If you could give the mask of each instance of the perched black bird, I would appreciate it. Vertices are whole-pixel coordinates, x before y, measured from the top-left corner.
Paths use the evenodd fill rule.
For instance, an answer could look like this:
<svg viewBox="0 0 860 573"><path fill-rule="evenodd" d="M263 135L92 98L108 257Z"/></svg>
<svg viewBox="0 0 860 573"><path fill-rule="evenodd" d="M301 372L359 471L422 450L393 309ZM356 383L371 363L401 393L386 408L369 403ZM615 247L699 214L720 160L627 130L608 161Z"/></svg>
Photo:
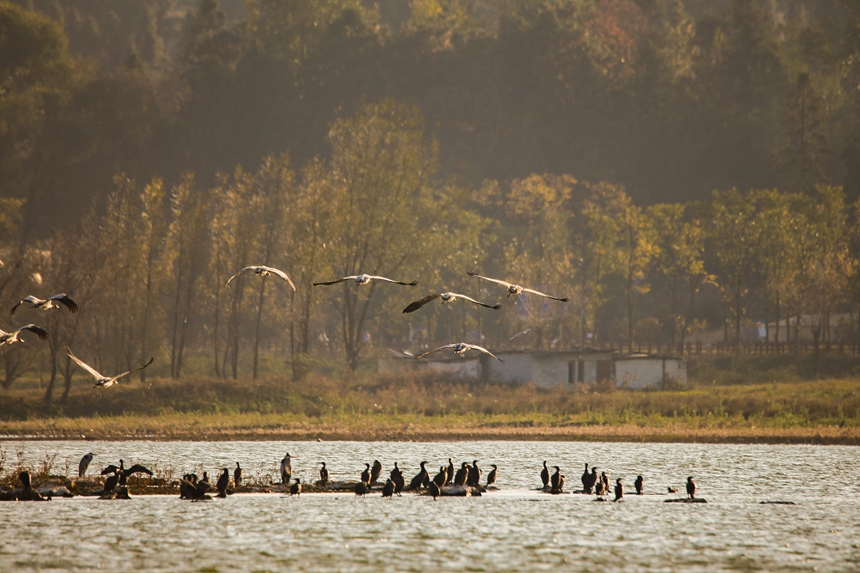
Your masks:
<svg viewBox="0 0 860 573"><path fill-rule="evenodd" d="M467 482L467 485L475 487L478 487L482 471L477 465L478 460L474 460L472 465L469 470Z"/></svg>
<svg viewBox="0 0 860 573"><path fill-rule="evenodd" d="M445 485L447 481L447 466L441 466L439 471L433 479L432 482L436 484L437 486L441 487Z"/></svg>
<svg viewBox="0 0 860 573"><path fill-rule="evenodd" d="M24 470L19 473L19 480L21 481L23 490L27 491L31 490L32 486L31 477L29 470Z"/></svg>
<svg viewBox="0 0 860 573"><path fill-rule="evenodd" d="M458 486L464 486L468 480L469 474L469 466L467 462L462 462L461 468L457 470L456 474L454 478L454 484Z"/></svg>
<svg viewBox="0 0 860 573"><path fill-rule="evenodd" d="M455 473L455 469L453 463L452 458L449 457L449 463L447 469L447 481L446 485L453 483Z"/></svg>
<svg viewBox="0 0 860 573"><path fill-rule="evenodd" d="M408 488L410 490L415 490L424 487L425 482L429 481L428 473L425 467L427 461L422 461L420 464L420 471L411 481Z"/></svg>
<svg viewBox="0 0 860 573"><path fill-rule="evenodd" d="M218 491L217 497L222 498L226 498L227 494L227 490L229 483L229 472L227 468L222 468L222 473L219 477L216 483L216 488Z"/></svg>
<svg viewBox="0 0 860 573"><path fill-rule="evenodd" d="M391 479L387 479L383 487L382 496L384 498L392 498L395 487Z"/></svg>
<svg viewBox="0 0 860 573"><path fill-rule="evenodd" d="M590 485L590 477L588 469L589 465L587 462L585 465L585 470L581 477L582 484L584 493L588 494L592 493Z"/></svg>
<svg viewBox="0 0 860 573"><path fill-rule="evenodd" d="M551 493L561 493L563 486L563 479L560 473L560 466L553 466L555 470L550 479L551 483Z"/></svg>
<svg viewBox="0 0 860 573"><path fill-rule="evenodd" d="M233 472L234 480L234 487L239 488L242 482L243 476L243 471L240 466L239 462L236 462L236 467Z"/></svg>
<svg viewBox="0 0 860 573"><path fill-rule="evenodd" d="M589 481L588 492L591 493L596 485L599 478L597 472L598 468L596 466L592 466L592 470L589 476Z"/></svg>
<svg viewBox="0 0 860 573"><path fill-rule="evenodd" d="M394 482L396 482L398 478L402 476L402 472L399 468L397 462L394 463L394 468L391 470L390 475L390 479Z"/></svg>
<svg viewBox="0 0 860 573"><path fill-rule="evenodd" d="M202 480L196 481L196 476L191 474L191 480L187 479L183 479L180 486L181 496L193 500L200 500L211 499L208 493L212 488L211 483L207 480Z"/></svg>
<svg viewBox="0 0 860 573"><path fill-rule="evenodd" d="M441 494L441 487L434 482L431 482L429 485L428 491L435 501Z"/></svg>
<svg viewBox="0 0 860 573"><path fill-rule="evenodd" d="M595 489L595 495L601 496L608 493L608 488L605 487L605 483L603 479L598 479Z"/></svg>
<svg viewBox="0 0 860 573"><path fill-rule="evenodd" d="M138 473L143 473L152 476L153 472L142 465L136 464L131 467L126 469L124 466L124 462L121 458L119 467L112 464L102 470L101 475L114 474L118 475L119 485L127 485L127 478L132 475Z"/></svg>
<svg viewBox="0 0 860 573"><path fill-rule="evenodd" d="M329 484L329 472L326 467L326 462L321 462L322 467L319 471L320 481L324 487Z"/></svg>
<svg viewBox="0 0 860 573"><path fill-rule="evenodd" d="M119 483L120 475L119 473L112 474L105 480L104 485L103 493L108 493L113 492Z"/></svg>
<svg viewBox="0 0 860 573"><path fill-rule="evenodd" d="M623 496L623 490L624 490L621 477L616 480L616 484L614 488L615 499L612 501L619 501Z"/></svg>
<svg viewBox="0 0 860 573"><path fill-rule="evenodd" d="M695 499L696 487L695 481L692 476L689 476L687 480L686 489L687 494L689 495L690 499Z"/></svg>
<svg viewBox="0 0 860 573"><path fill-rule="evenodd" d="M603 489L604 493L608 493L610 490L609 479L606 473L607 472L601 472L601 474L600 479L603 485Z"/></svg>
<svg viewBox="0 0 860 573"><path fill-rule="evenodd" d="M365 496L368 490L367 487L366 483L364 481L360 481L356 486L354 491L357 496Z"/></svg>
<svg viewBox="0 0 860 573"><path fill-rule="evenodd" d="M642 495L644 486L644 482L643 478L640 474L636 479L634 483L634 486L638 495Z"/></svg>
<svg viewBox="0 0 860 573"><path fill-rule="evenodd" d="M489 465L493 468L490 472L487 477L487 483L485 487L488 488L494 484L497 478L498 473L496 464Z"/></svg>
<svg viewBox="0 0 860 573"><path fill-rule="evenodd" d="M405 479L402 474L395 477L397 478L392 480L394 483L394 493L399 496L401 496L401 492L405 486Z"/></svg>
<svg viewBox="0 0 860 573"><path fill-rule="evenodd" d="M299 496L302 490L302 487L300 482L300 478L294 478L294 483L290 487L290 495L292 496L294 495Z"/></svg>
<svg viewBox="0 0 860 573"><path fill-rule="evenodd" d="M371 485L377 482L378 479L381 474L382 470L382 465L378 460L374 460L371 468L369 485Z"/></svg>
<svg viewBox="0 0 860 573"><path fill-rule="evenodd" d="M361 482L365 483L370 490L370 475L371 477L370 468L370 464L365 463L366 468L361 474Z"/></svg>
<svg viewBox="0 0 860 573"><path fill-rule="evenodd" d="M543 463L543 468L541 472L541 478L543 485L544 490L549 486L550 476L549 472L546 459Z"/></svg>

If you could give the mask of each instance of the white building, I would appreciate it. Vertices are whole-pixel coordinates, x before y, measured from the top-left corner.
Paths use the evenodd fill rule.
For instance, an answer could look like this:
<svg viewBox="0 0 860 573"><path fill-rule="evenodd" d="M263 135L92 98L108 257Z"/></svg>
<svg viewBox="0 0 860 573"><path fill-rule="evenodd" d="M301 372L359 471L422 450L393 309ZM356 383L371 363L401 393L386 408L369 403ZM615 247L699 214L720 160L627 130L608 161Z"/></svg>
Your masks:
<svg viewBox="0 0 860 573"><path fill-rule="evenodd" d="M442 373L466 379L478 379L513 384L533 383L538 386L547 388L570 387L578 383L589 384L611 380L620 388L640 389L648 387L659 388L668 383L686 384L686 362L682 358L641 354L623 355L587 348L562 351L502 351L495 354L505 362L500 362L487 355L450 356L418 360L409 357L381 358L378 364L379 372L418 371Z"/></svg>

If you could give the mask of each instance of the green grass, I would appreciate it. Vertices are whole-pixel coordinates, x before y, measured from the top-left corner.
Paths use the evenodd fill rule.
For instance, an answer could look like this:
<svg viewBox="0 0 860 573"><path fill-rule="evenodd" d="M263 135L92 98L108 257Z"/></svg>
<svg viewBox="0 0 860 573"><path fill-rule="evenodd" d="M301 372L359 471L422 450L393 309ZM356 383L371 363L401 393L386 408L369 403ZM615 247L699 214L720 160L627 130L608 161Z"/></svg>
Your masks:
<svg viewBox="0 0 860 573"><path fill-rule="evenodd" d="M435 376L386 376L364 373L351 377L314 374L297 383L284 376L255 381L192 377L175 380L156 378L144 384L134 381L104 390L80 384L74 386L66 404L42 405L40 390L24 385L0 393L0 434L48 436L133 437L146 436L214 438L277 437L364 439L447 439L459 437L503 437L527 439L622 439L860 443L860 379L857 359L847 358L829 363L831 378L811 381L805 378L806 359L747 357L735 359L718 357L690 362L690 384L682 389L637 391L595 386L573 390L462 382Z"/></svg>

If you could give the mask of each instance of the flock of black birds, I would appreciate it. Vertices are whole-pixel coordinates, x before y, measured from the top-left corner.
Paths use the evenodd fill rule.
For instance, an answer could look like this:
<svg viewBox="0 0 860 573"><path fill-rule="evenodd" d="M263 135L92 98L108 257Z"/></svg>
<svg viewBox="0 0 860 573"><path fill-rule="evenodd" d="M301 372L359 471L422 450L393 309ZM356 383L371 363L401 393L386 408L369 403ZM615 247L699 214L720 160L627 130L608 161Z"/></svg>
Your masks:
<svg viewBox="0 0 860 573"><path fill-rule="evenodd" d="M313 483L314 491L354 492L356 496L364 496L378 490L384 499L400 496L403 491L423 492L435 499L441 496L473 496L497 488L498 468L497 464L488 464L493 469L487 473L485 483L481 483L483 472L477 460L461 462L457 468L450 456L434 475L427 469L428 461L420 461L418 473L407 482L403 472L396 461L384 483L380 482L384 465L378 460L364 464L365 468L360 474L358 481L332 482L326 462L319 462L319 480ZM181 499L196 501L213 499L211 497L225 498L244 485L244 471L237 461L232 473L232 490L230 471L225 467L214 484L210 481L208 473L204 471L202 478L193 473L185 473L178 482ZM582 489L571 492L565 491L565 477L559 466L548 466L545 460L539 475L543 486L538 490L552 494L577 493L596 495L596 501L606 501L610 491L610 481L605 471L598 474L598 467L587 464L581 478ZM128 477L137 474L153 476L152 470L138 464L126 468L121 458L118 465L110 464L99 473L105 477L102 491L98 492L102 499L128 499ZM281 484L291 497L302 494L302 479L292 476L292 458L288 452L280 464ZM0 492L0 499L37 500L43 497L32 488L29 470L24 470L18 475L23 487L9 492ZM696 483L691 475L686 484L687 501L705 502L700 498L696 498ZM83 456L78 466L78 477L83 479L94 456L91 452ZM617 478L614 487L614 501L620 501L624 496L623 479ZM636 494L644 494L644 478L639 474L634 483ZM667 493L676 493L677 489L669 487Z"/></svg>

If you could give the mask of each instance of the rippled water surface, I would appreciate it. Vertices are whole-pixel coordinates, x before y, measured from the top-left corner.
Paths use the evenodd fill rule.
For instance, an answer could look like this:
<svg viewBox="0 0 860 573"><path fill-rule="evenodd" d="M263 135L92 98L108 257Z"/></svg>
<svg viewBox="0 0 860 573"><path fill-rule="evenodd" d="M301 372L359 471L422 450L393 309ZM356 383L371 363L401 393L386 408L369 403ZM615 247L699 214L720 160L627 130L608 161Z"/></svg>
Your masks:
<svg viewBox="0 0 860 573"><path fill-rule="evenodd" d="M222 500L192 503L170 496L137 496L128 501L102 501L91 498L56 499L49 503L0 503L0 571L66 570L219 571L852 571L860 571L860 449L854 447L804 446L510 442L359 443L347 442L161 442L3 441L9 466L22 451L25 464L35 468L55 453L54 469L73 468L87 450L96 453L95 469L122 459L179 472L206 469L211 475L240 461L248 476L276 476L278 462L288 450L294 457L294 476L316 481L316 462L326 460L333 479L357 479L365 461L381 460L385 475L396 460L410 478L422 459L437 467L452 457L456 463L478 459L486 474L491 463L499 464L498 490L477 498L431 498L411 495L384 501L377 493L361 499L349 494L307 494L297 498L272 494L237 494ZM612 478L622 477L629 491L622 503L595 503L592 496L537 493L541 462L562 466L570 490L579 485L584 463L596 464ZM670 484L682 490L687 475L694 475L706 504L666 504L663 493ZM648 496L629 495L634 478L643 474ZM798 505L763 505L758 502L773 500L794 501Z"/></svg>

